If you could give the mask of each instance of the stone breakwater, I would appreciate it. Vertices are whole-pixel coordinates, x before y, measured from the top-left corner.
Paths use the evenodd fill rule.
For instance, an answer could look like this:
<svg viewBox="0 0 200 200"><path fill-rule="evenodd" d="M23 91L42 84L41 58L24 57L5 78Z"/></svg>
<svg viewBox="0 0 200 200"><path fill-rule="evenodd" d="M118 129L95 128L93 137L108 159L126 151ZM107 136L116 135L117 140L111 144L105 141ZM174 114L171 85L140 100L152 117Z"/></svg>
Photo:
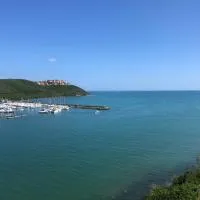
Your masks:
<svg viewBox="0 0 200 200"><path fill-rule="evenodd" d="M68 104L66 105L70 107L71 108L80 109L84 109L99 110L110 110L111 108L107 106L92 105L87 105L73 104Z"/></svg>

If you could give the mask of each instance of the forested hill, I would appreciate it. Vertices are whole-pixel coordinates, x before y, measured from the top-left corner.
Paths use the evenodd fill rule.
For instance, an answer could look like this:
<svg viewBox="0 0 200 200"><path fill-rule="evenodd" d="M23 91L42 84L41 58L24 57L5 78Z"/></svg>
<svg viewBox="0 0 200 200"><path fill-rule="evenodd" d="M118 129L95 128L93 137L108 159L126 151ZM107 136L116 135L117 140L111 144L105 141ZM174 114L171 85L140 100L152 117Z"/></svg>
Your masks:
<svg viewBox="0 0 200 200"><path fill-rule="evenodd" d="M13 99L20 99L41 98L49 97L70 96L81 96L88 95L86 91L74 85L67 85L47 86L42 86L37 84L37 82L21 79L0 79L0 98Z"/></svg>

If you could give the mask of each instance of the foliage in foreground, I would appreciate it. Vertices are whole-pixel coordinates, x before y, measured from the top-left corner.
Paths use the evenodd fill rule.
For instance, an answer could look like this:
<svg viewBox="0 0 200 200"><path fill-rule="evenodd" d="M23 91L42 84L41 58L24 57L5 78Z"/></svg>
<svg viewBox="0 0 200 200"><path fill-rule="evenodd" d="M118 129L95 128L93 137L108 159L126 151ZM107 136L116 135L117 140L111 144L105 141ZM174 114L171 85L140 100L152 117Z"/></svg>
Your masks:
<svg viewBox="0 0 200 200"><path fill-rule="evenodd" d="M199 168L188 171L184 173L184 174L174 179L171 185L169 186L156 186L146 198L146 200L200 200L200 168Z"/></svg>

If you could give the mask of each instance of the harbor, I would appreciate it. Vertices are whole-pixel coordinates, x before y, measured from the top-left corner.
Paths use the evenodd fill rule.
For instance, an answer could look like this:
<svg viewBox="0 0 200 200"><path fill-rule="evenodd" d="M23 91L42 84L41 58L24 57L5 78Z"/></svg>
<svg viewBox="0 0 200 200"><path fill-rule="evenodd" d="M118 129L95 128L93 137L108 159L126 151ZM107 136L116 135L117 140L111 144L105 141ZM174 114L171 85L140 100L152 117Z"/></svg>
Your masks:
<svg viewBox="0 0 200 200"><path fill-rule="evenodd" d="M110 108L106 106L92 105L69 104L50 104L38 102L17 101L13 101L3 100L0 103L0 119L11 119L25 117L26 115L26 111L30 111L33 110L37 112L39 113L37 114L55 114L60 113L64 111L68 111L71 109L88 109L92 110L99 111L109 110Z"/></svg>

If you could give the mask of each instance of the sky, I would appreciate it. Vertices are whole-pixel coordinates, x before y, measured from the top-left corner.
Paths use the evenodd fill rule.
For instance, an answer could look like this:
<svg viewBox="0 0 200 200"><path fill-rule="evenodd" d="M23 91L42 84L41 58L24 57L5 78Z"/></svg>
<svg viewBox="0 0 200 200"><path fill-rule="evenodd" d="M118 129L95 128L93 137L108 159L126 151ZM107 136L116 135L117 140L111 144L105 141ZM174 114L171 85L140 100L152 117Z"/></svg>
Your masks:
<svg viewBox="0 0 200 200"><path fill-rule="evenodd" d="M33 80L58 79L63 79L80 86L85 89L92 90L200 90L200 0L72 0L0 0L0 78L21 78Z"/></svg>

